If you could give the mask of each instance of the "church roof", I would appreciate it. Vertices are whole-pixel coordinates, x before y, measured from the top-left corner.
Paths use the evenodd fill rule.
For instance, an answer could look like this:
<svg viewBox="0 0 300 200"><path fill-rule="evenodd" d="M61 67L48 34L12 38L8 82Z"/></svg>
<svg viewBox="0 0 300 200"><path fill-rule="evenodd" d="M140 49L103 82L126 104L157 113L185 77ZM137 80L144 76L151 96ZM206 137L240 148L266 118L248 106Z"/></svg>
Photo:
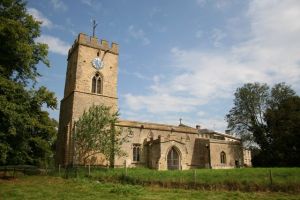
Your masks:
<svg viewBox="0 0 300 200"><path fill-rule="evenodd" d="M237 140L241 140L239 138L223 133L222 133L207 129L199 129L191 127L182 123L177 126L176 125L162 124L149 122L145 122L126 120L118 120L117 125L123 127L139 128L155 130L169 131L196 134L202 133L207 134L212 134L222 136L233 139Z"/></svg>
<svg viewBox="0 0 300 200"><path fill-rule="evenodd" d="M119 126L136 128L140 128L156 130L172 131L177 132L193 133L198 134L198 129L187 126L179 126L164 124L155 123L145 122L134 121L126 120L119 120L117 124Z"/></svg>

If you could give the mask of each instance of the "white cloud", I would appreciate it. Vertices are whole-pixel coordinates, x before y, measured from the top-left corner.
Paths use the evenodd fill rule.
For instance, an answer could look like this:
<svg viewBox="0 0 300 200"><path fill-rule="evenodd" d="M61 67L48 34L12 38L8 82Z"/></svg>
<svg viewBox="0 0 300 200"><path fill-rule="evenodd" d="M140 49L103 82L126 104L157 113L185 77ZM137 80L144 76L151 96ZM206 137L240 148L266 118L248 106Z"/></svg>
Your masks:
<svg viewBox="0 0 300 200"><path fill-rule="evenodd" d="M42 22L42 25L40 25L48 28L52 28L53 27L53 23L41 13L41 12L34 8L28 8L27 11L29 14L33 16L33 18L37 20L38 21Z"/></svg>
<svg viewBox="0 0 300 200"><path fill-rule="evenodd" d="M215 29L217 28L213 29L211 34L211 38L213 41L213 45L216 47L221 47L222 45L221 41L226 37L226 33L219 29Z"/></svg>
<svg viewBox="0 0 300 200"><path fill-rule="evenodd" d="M65 11L69 8L67 6L63 1L59 0L51 0L51 3L54 8L54 9L59 10Z"/></svg>
<svg viewBox="0 0 300 200"><path fill-rule="evenodd" d="M202 117L206 115L207 114L203 111L199 111L195 114L198 116Z"/></svg>
<svg viewBox="0 0 300 200"><path fill-rule="evenodd" d="M150 41L146 36L143 30L142 29L138 29L136 28L132 25L130 25L128 29L128 32L131 37L142 42L143 45L149 45L150 43Z"/></svg>
<svg viewBox="0 0 300 200"><path fill-rule="evenodd" d="M120 74L121 73L128 75L133 76L139 79L146 80L151 80L151 78L147 76L142 74L143 73L135 72L130 72L126 70L122 69L124 70L120 70Z"/></svg>
<svg viewBox="0 0 300 200"><path fill-rule="evenodd" d="M223 9L231 5L234 1L235 0L215 0L214 5L215 7L219 9Z"/></svg>
<svg viewBox="0 0 300 200"><path fill-rule="evenodd" d="M196 3L202 7L206 5L207 1L208 0L196 0Z"/></svg>
<svg viewBox="0 0 300 200"><path fill-rule="evenodd" d="M151 113L155 113L174 112L186 112L191 111L194 106L198 105L199 102L196 99L192 98L187 98L175 96L165 93L167 94L154 94L150 96L135 96L131 94L127 94L125 95L125 99L130 109L135 111L144 109Z"/></svg>
<svg viewBox="0 0 300 200"><path fill-rule="evenodd" d="M236 1L237 0L208 0L210 1L206 0L196 0L196 4L200 6L200 7L204 7L205 6L209 3L211 3L214 8L215 6L215 8L220 10L226 8Z"/></svg>
<svg viewBox="0 0 300 200"><path fill-rule="evenodd" d="M99 9L103 6L102 5L98 0L81 0L82 3L86 5L95 9Z"/></svg>
<svg viewBox="0 0 300 200"><path fill-rule="evenodd" d="M199 124L204 130L204 128L217 131L222 132L224 133L225 129L226 129L224 125L224 118L219 116L213 116L208 118L208 117L203 118L201 115L200 118L198 121L193 120L188 123L195 124Z"/></svg>
<svg viewBox="0 0 300 200"><path fill-rule="evenodd" d="M70 47L70 45L56 37L55 37L48 35L42 35L41 37L37 38L37 40L35 41L48 44L49 48L49 52L50 50L51 52L63 55L67 55L68 51Z"/></svg>
<svg viewBox="0 0 300 200"><path fill-rule="evenodd" d="M126 105L135 112L139 111L156 115L161 120L176 113L194 113L196 118L200 106L207 105L212 101L221 101L225 99L232 99L234 90L239 86L247 82L265 82L271 85L280 82L286 82L299 92L300 90L300 37L300 26L299 22L300 16L300 1L296 0L279 1L273 0L255 0L250 2L248 13L251 29L250 34L250 38L244 41L227 48L222 51L208 51L193 49L184 49L176 47L171 49L171 64L179 73L173 76L154 80L147 95L137 95L129 94L125 95ZM218 117L213 116L209 117L207 112L206 118L201 123L219 130L225 128L224 116ZM216 29L212 37L215 39L215 46L219 46L221 39L225 37L225 33Z"/></svg>

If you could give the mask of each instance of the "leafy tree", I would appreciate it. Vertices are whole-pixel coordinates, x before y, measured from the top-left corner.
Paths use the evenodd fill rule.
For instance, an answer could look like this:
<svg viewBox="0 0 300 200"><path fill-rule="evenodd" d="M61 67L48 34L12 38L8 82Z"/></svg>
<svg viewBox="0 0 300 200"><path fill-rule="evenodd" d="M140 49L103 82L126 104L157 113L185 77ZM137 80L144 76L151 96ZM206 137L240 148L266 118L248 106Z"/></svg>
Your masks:
<svg viewBox="0 0 300 200"><path fill-rule="evenodd" d="M48 113L42 110L42 106L45 105L49 108L56 109L57 102L53 92L49 92L46 87L35 88L36 78L40 76L36 66L40 61L49 67L49 63L47 57L47 45L34 42L36 38L40 36L40 22L35 21L32 16L26 12L26 4L21 0L2 0L0 3L0 39L1 43L0 48L0 164L28 164L41 165L49 161L53 155L51 148L56 137L56 122L52 119L50 119Z"/></svg>
<svg viewBox="0 0 300 200"><path fill-rule="evenodd" d="M270 139L270 147L272 151L270 155L268 155L270 163L274 162L273 165L284 166L300 166L300 104L300 97L291 97L284 100L277 105L275 109L268 109L265 116L267 125L269 130L268 131Z"/></svg>
<svg viewBox="0 0 300 200"><path fill-rule="evenodd" d="M240 136L243 142L250 146L258 146L261 152L257 158L259 164L266 165L274 165L272 157L271 155L274 154L274 148L277 148L273 144L274 139L271 131L274 127L268 122L268 115L280 107L286 100L295 96L295 92L288 86L283 83L276 84L271 90L267 84L253 83L247 83L242 87L237 89L235 93L234 106L226 117L228 124L228 128L233 132Z"/></svg>
<svg viewBox="0 0 300 200"><path fill-rule="evenodd" d="M106 159L110 161L110 166L113 167L115 155L123 156L124 152L120 149L121 145L126 139L127 137L121 138L121 130L114 128L118 118L118 112L112 113L109 107L102 105L97 106L93 104L86 113L86 110L76 123L76 129L74 138L75 144L75 153L77 156L77 162L85 164L92 161L92 157L98 154L103 154Z"/></svg>
<svg viewBox="0 0 300 200"><path fill-rule="evenodd" d="M228 128L233 132L240 136L241 136L242 141L247 142L254 143L258 144L260 148L267 148L268 144L267 131L267 125L265 119L265 114L267 109L271 109L276 107L284 100L290 97L295 96L295 93L290 87L283 83L276 84L271 90L267 84L253 83L247 83L242 87L237 89L235 93L234 106L229 112L226 117L228 124Z"/></svg>
<svg viewBox="0 0 300 200"><path fill-rule="evenodd" d="M1 43L0 48L0 72L3 77L17 81L21 81L25 83L29 80L36 80L36 77L40 75L37 70L36 66L40 61L49 67L49 62L47 58L48 48L46 44L36 43L34 39L40 36L40 22L34 20L34 18L26 12L26 4L21 0L2 0L0 3L0 39Z"/></svg>

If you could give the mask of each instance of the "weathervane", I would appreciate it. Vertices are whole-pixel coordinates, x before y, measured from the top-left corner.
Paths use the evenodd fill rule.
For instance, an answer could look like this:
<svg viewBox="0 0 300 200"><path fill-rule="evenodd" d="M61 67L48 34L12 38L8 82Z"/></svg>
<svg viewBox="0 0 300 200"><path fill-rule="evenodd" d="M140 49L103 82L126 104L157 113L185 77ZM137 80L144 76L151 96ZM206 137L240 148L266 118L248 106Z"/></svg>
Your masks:
<svg viewBox="0 0 300 200"><path fill-rule="evenodd" d="M95 20L93 20L93 37L95 37L95 28L96 28L98 24L97 25Z"/></svg>

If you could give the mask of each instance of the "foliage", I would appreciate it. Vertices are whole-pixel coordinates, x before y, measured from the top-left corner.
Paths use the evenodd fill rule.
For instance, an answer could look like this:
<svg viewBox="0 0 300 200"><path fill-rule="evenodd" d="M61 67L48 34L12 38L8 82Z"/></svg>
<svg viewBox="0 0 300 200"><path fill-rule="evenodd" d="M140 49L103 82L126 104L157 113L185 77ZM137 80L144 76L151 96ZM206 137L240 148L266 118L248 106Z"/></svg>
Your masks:
<svg viewBox="0 0 300 200"><path fill-rule="evenodd" d="M266 137L267 131L265 116L267 109L271 109L276 107L282 101L287 98L295 95L295 92L288 86L283 83L276 84L271 91L267 84L253 83L247 83L242 87L237 89L235 93L234 106L226 117L228 123L228 127L230 129L241 137L243 141L255 141L262 149L268 141Z"/></svg>
<svg viewBox="0 0 300 200"><path fill-rule="evenodd" d="M121 144L124 142L125 138L121 138L121 131L114 128L118 118L118 112L112 113L111 108L103 105L98 105L100 106L92 105L86 113L86 110L76 123L75 141L75 145L76 151L75 153L78 157L78 162L80 163L87 164L88 162L92 163L92 157L98 154L103 154L106 159L110 161L110 166L114 166L114 159L115 155L120 155L124 154L121 150Z"/></svg>
<svg viewBox="0 0 300 200"><path fill-rule="evenodd" d="M288 86L283 83L276 84L271 90L267 84L253 83L255 84L249 83L236 90L234 102L234 106L226 117L227 118L228 126L231 130L241 137L242 141L253 145L253 143L259 147L260 151L257 156L259 156L253 162L265 166L278 166L279 162L278 158L282 156L284 151L291 152L292 144L296 147L295 144L300 140L293 140L299 137L297 131L295 131L298 126L296 121L300 111L291 99L298 98L293 90ZM281 113L289 114L290 112L293 123L288 123L290 119L286 118L287 117ZM277 126L279 122L281 127L282 129L284 126L285 131ZM290 166L286 162L281 164ZM299 147L298 149L294 151L299 151ZM284 146L286 148L280 148Z"/></svg>
<svg viewBox="0 0 300 200"><path fill-rule="evenodd" d="M36 91L32 90L28 91L20 84L0 77L0 137L0 164L28 164L41 165L45 159L50 159L52 156L51 146L54 142L56 137L56 126L57 124L54 120L50 119L48 113L42 110L41 107L44 103L49 107L55 107L56 105L54 94L49 92L43 87Z"/></svg>
<svg viewBox="0 0 300 200"><path fill-rule="evenodd" d="M53 155L51 148L56 137L56 130L57 122L49 117L48 113L42 110L42 106L46 105L48 108L55 109L57 104L55 96L43 86L37 89L35 87L36 78L41 75L38 72L36 65L41 62L49 66L47 58L47 44L36 43L35 40L40 34L40 22L35 21L26 11L25 3L20 0L4 0L0 2L0 38L1 42L0 49L0 164L24 164L43 165L49 161Z"/></svg>
<svg viewBox="0 0 300 200"><path fill-rule="evenodd" d="M35 81L39 75L36 66L40 61L49 66L49 62L47 58L48 48L46 44L36 43L34 39L40 36L40 22L34 20L33 17L26 12L25 3L21 0L2 0L0 3L0 39L1 43L0 48L0 74L7 79L12 79L15 81L20 81L27 84L29 79Z"/></svg>
<svg viewBox="0 0 300 200"><path fill-rule="evenodd" d="M300 97L291 97L284 100L275 107L277 108L268 109L265 116L267 124L270 141L270 148L272 151L267 160L268 162L276 161L276 163L272 163L272 165L285 166L300 166Z"/></svg>

